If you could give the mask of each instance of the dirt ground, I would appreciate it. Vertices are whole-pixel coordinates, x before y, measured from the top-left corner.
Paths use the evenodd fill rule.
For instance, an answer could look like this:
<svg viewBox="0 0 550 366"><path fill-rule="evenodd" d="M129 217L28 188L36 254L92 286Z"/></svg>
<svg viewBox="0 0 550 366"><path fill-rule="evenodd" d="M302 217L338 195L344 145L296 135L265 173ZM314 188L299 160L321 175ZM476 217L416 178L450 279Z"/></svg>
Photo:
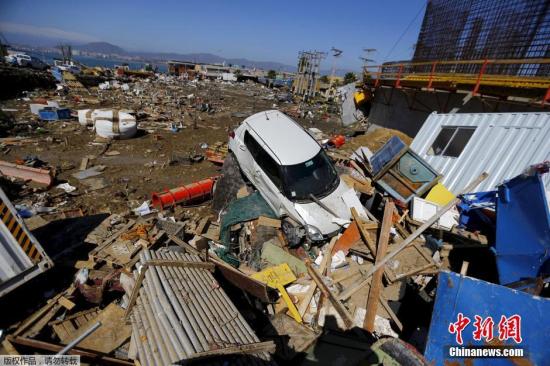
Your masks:
<svg viewBox="0 0 550 366"><path fill-rule="evenodd" d="M293 103L277 101L274 96L281 91L267 89L257 84L224 84L217 82L210 82L197 86L161 80L147 83L140 81L127 83L131 90L125 93L120 89L100 90L96 87L85 90L70 90L68 94L60 96L51 91L36 91L29 94L29 98L12 99L1 103L1 107L14 117L17 132L9 137L32 137L31 142L16 146L6 146L1 160L13 162L33 155L57 169L56 184L67 182L79 189L66 196L58 210L79 208L88 215L104 212L122 213L139 206L142 202L150 199L152 193L191 183L218 174L220 167L206 160L192 164L185 158L197 154L204 155L204 146L227 141L228 131L236 127L247 116L255 112L274 108L285 109L296 107ZM138 114L139 130L136 137L126 140L113 140L107 148L103 140L98 142L95 132L89 127L82 127L75 118L63 121L43 122L29 112L29 103L38 98L58 101L60 105L74 110L89 108L133 109ZM106 180L108 187L92 191L71 175L79 171L81 162L84 157L89 157L88 167L102 165L106 168L100 176ZM318 114L314 120L297 120L306 127L316 127L329 134L344 132L337 124L323 121ZM215 112L199 112L185 99L192 94L201 101L211 103ZM171 121L185 127L174 133L169 129ZM49 194L62 191L55 187ZM142 91L138 96L132 94L135 90Z"/></svg>

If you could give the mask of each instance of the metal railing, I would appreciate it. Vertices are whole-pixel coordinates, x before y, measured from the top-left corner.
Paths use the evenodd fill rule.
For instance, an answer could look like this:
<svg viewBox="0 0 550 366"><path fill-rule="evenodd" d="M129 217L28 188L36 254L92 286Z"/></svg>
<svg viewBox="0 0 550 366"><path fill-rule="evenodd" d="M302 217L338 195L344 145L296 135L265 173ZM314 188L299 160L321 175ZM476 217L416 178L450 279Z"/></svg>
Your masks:
<svg viewBox="0 0 550 366"><path fill-rule="evenodd" d="M442 85L449 87L465 86L471 86L473 95L478 94L481 86L535 89L548 89L541 103L550 102L550 58L538 58L536 59L509 59L461 60L453 60L422 62L398 62L372 66L364 66L365 79L373 86L388 85L398 88L409 85L422 86L429 90L433 90Z"/></svg>

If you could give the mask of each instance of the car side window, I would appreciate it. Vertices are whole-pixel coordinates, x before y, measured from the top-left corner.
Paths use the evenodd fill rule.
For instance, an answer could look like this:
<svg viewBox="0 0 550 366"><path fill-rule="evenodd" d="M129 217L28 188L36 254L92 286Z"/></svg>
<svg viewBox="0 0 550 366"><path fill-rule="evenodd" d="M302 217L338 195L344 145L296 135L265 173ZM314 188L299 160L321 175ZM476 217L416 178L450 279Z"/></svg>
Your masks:
<svg viewBox="0 0 550 366"><path fill-rule="evenodd" d="M244 142L246 146L253 158L271 180L278 188L282 188L280 173L278 165L275 161L246 130L244 137Z"/></svg>

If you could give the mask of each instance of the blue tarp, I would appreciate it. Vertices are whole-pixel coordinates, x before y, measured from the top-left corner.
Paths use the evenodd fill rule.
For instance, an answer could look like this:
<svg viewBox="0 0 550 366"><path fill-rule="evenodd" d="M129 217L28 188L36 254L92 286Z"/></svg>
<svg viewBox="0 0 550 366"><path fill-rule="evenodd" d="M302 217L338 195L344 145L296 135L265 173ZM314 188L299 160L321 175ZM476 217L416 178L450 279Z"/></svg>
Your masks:
<svg viewBox="0 0 550 366"><path fill-rule="evenodd" d="M550 216L543 183L540 174L529 176L519 176L510 180L499 186L497 202L496 248L496 257L499 275L499 283L506 284L527 278L550 273Z"/></svg>

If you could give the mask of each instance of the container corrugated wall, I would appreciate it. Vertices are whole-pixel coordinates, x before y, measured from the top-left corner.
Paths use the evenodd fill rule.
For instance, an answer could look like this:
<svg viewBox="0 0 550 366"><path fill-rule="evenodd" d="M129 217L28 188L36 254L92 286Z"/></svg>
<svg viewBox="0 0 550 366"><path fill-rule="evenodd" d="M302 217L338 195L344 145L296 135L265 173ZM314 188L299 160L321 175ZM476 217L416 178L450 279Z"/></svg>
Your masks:
<svg viewBox="0 0 550 366"><path fill-rule="evenodd" d="M489 173L489 177L476 188L474 192L493 190L499 184L520 174L530 165L550 160L550 113L478 113L438 114L434 112L427 119L411 144L411 148L424 159L437 171L443 175L442 183L451 191L456 194L466 187L468 183L485 171ZM429 153L431 146L443 127L476 127L475 131L461 153L458 157L438 156ZM545 174L543 178L546 189L550 188L550 174Z"/></svg>
<svg viewBox="0 0 550 366"><path fill-rule="evenodd" d="M53 265L52 262L31 232L27 228L22 219L18 216L17 211L1 188L0 189L0 297L11 291L35 276L45 271Z"/></svg>

